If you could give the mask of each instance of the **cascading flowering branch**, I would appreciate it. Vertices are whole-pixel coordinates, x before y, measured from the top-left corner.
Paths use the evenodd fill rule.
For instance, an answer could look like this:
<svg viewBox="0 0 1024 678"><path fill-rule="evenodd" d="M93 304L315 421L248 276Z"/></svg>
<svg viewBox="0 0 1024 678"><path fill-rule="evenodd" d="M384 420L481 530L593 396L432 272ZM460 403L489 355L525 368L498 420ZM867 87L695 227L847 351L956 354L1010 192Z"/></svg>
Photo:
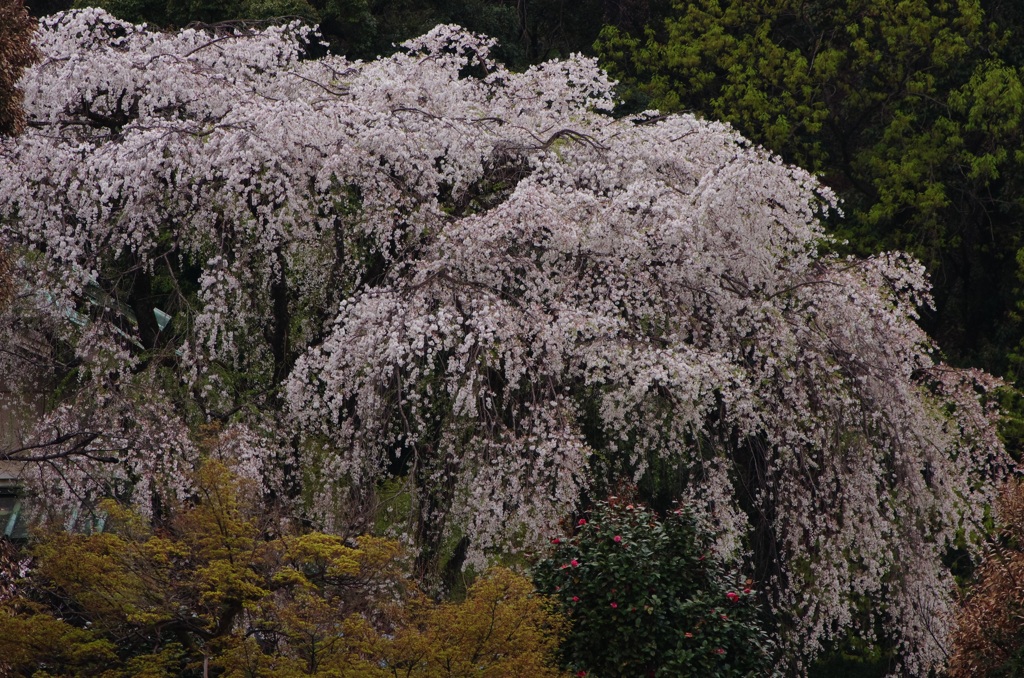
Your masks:
<svg viewBox="0 0 1024 678"><path fill-rule="evenodd" d="M46 372L66 383L16 458L37 458L38 481L81 495L114 490L145 502L164 493L188 492L174 481L199 452L187 432L203 421L220 421L227 431L213 452L240 458L243 468L276 488L298 477L311 512L327 525L385 477L402 478L419 511L410 528L428 556L451 534L468 535L471 555L541 542L602 472L638 475L658 457L677 465L688 482L679 491L716 526L723 551L751 550L792 649L810 656L828 639L862 623L865 599L898 639L908 671L941 663L952 580L940 557L962 531L972 536L1005 460L984 395L996 383L984 374L942 366L915 320L929 297L922 266L898 253L857 260L831 256L818 217L835 199L806 172L784 165L722 125L684 116L611 119L611 83L592 61L579 56L512 74L489 58L489 40L444 25L373 63L299 59L308 30L296 25L256 30L153 32L86 9L43 20L37 42L45 58L23 78L30 131L1 143L0 230L26 288L4 313L2 328L13 341L30 330L51 352L6 351L1 366L27 389Z"/></svg>

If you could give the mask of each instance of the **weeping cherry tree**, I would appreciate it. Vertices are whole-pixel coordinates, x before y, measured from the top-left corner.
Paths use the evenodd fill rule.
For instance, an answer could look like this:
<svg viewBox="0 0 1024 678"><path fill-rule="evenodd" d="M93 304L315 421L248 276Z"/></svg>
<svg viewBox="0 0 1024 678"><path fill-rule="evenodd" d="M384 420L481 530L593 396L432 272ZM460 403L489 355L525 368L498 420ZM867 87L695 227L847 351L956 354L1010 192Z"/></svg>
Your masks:
<svg viewBox="0 0 1024 678"><path fill-rule="evenodd" d="M998 384L985 374L945 366L915 320L930 298L922 266L897 252L856 260L833 255L819 219L837 203L807 172L785 165L722 124L682 116L612 119L612 84L592 61L578 56L512 73L490 58L491 40L444 25L376 62L302 58L313 32L297 24L260 28L234 26L160 33L84 9L43 19L35 42L43 58L22 78L28 131L0 141L0 243L10 252L17 289L0 313L0 367L9 384L6 406L21 411L42 393L45 412L0 458L24 462L27 480L56 508L113 495L157 516L170 498L189 495L188 472L204 455L223 458L327 530L360 532L372 519L385 489L409 503L404 531L419 549L424 574L457 542L467 562L545 542L594 489L671 465L680 481L675 491L716 531L721 554L749 557L795 663L851 629L870 635L879 624L895 640L907 671L918 673L943 662L953 582L941 559L951 547L972 544L1005 461L987 394Z"/></svg>

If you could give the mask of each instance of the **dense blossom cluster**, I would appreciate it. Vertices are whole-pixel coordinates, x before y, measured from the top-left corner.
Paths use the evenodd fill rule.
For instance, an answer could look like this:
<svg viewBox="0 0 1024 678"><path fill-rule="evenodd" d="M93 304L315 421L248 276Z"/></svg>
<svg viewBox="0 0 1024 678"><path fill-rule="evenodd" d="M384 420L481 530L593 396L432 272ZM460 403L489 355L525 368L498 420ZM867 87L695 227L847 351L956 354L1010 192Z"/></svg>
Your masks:
<svg viewBox="0 0 1024 678"><path fill-rule="evenodd" d="M860 600L876 598L912 669L940 662L951 580L939 557L963 530L970 536L989 497L987 480L1005 462L984 397L993 380L940 364L915 320L929 293L921 265L895 253L858 261L827 255L818 216L835 202L806 172L779 163L723 125L684 116L611 119L612 85L592 61L577 57L513 74L488 58L489 40L443 25L394 56L369 63L299 58L310 31L297 25L251 31L155 33L88 9L46 19L37 40L44 59L22 79L30 131L0 142L0 239L11 249L23 288L2 316L0 367L22 397L48 378L56 394L50 410L12 458L32 459L40 486L76 499L113 491L150 507L176 492L200 451L187 432L210 420L226 425L217 454L235 455L275 493L301 501L326 526L385 477L402 478L417 510L413 534L427 550L455 534L469 537L471 558L543 537L601 473L640 475L655 458L677 465L688 482L679 491L714 524L726 553L752 548L775 607L793 630L789 641L812 653L820 642L859 622Z"/></svg>

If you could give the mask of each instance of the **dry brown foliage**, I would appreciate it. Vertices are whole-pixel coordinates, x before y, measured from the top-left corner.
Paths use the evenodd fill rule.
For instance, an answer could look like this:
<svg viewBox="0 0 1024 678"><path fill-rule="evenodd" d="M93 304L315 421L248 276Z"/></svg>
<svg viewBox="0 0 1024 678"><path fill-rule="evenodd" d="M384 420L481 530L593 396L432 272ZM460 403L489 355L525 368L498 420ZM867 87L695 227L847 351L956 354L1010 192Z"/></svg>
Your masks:
<svg viewBox="0 0 1024 678"><path fill-rule="evenodd" d="M9 254L1 245L0 248L0 309L1 311L13 296L14 286Z"/></svg>
<svg viewBox="0 0 1024 678"><path fill-rule="evenodd" d="M37 59L38 55L32 41L35 23L26 10L23 0L0 0L0 135L16 135L24 128L23 94L16 86L23 70Z"/></svg>
<svg viewBox="0 0 1024 678"><path fill-rule="evenodd" d="M1024 665L1024 482L1013 480L1005 489L999 505L999 515L1001 524L1000 543L990 549L978 572L977 582L971 589L960 609L957 627L953 637L953 654L949 668L949 678L975 678L981 676L1020 676Z"/></svg>

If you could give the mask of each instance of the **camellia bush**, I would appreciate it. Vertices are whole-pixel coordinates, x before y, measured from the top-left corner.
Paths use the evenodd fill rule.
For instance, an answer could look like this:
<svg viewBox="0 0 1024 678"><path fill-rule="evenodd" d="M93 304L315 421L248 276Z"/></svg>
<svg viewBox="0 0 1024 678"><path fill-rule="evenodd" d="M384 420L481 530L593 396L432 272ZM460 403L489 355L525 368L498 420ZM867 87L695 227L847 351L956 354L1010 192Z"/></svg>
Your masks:
<svg viewBox="0 0 1024 678"><path fill-rule="evenodd" d="M951 545L972 544L1005 460L987 395L997 383L983 373L944 366L915 320L930 296L921 265L896 252L855 260L832 255L819 217L836 208L833 196L804 171L782 164L723 125L686 116L611 118L611 83L591 60L577 57L512 73L492 60L489 39L444 25L376 62L301 58L312 33L300 25L159 33L86 9L44 19L35 40L43 59L22 78L28 131L0 142L0 236L19 286L0 316L0 366L10 409L44 413L0 458L26 463L26 478L56 510L114 496L159 519L168 506L190 494L199 426L215 425L220 433L208 452L327 530L360 535L392 508L390 524L417 545L422 577L503 551L537 547L588 490L671 466L675 494L713 527L723 557L748 549L788 653L807 657L870 614L859 634L881 625L895 640L909 672L942 662L953 581L941 558Z"/></svg>
<svg viewBox="0 0 1024 678"><path fill-rule="evenodd" d="M564 661L579 675L609 677L645 676L773 676L772 646L760 620L753 582L746 580L714 553L711 538L700 529L692 513L681 508L662 518L641 506L599 504L588 519L580 519L575 534L568 539L552 538L553 553L535 567L534 579L541 591L559 599L572 628L562 647Z"/></svg>

